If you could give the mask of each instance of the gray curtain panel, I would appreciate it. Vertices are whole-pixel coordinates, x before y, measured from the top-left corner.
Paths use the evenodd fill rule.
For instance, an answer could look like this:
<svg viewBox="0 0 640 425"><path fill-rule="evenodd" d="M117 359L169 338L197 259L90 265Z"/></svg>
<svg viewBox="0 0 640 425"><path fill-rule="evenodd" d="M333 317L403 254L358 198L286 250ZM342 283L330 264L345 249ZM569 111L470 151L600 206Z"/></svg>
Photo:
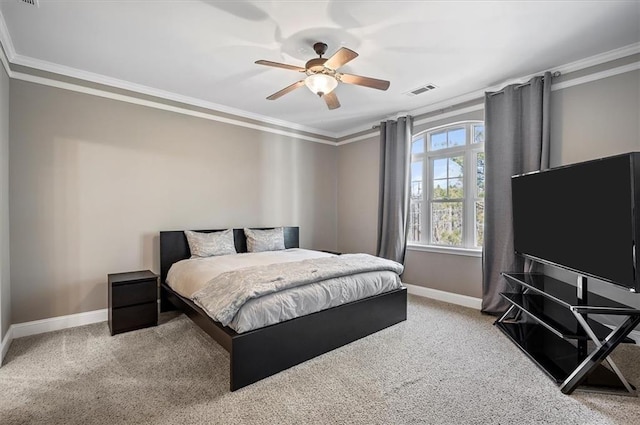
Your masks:
<svg viewBox="0 0 640 425"><path fill-rule="evenodd" d="M408 231L408 220L410 177L410 161L413 117L399 117L396 121L381 122L380 129L380 176L377 256L403 263L406 249L406 239Z"/></svg>
<svg viewBox="0 0 640 425"><path fill-rule="evenodd" d="M501 92L485 93L485 128L486 132L485 155L486 172L485 201L485 228L483 252L483 285L482 312L490 314L500 314L508 308L508 303L498 294L502 292L516 292L519 288L512 288L500 275L501 271L523 271L525 267L524 261L514 254L512 215L511 176L518 174L549 168L549 111L551 80L552 76L548 72L542 77L535 77L526 84L507 86Z"/></svg>

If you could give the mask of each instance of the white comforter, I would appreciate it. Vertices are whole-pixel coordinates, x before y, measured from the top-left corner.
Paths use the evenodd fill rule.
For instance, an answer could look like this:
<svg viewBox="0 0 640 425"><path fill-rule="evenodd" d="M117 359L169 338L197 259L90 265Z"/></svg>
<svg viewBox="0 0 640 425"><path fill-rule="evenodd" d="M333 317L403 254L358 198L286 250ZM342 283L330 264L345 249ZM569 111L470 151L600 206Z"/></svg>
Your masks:
<svg viewBox="0 0 640 425"><path fill-rule="evenodd" d="M229 325L236 332L241 333L364 298L382 293L402 286L398 274L390 271L377 271L357 274L328 280L288 289L250 300L240 309ZM204 287L209 281L223 273L253 266L298 261L315 258L331 257L332 254L295 248L282 251L251 253L183 260L174 264L168 272L167 283L182 296L192 299L194 294Z"/></svg>

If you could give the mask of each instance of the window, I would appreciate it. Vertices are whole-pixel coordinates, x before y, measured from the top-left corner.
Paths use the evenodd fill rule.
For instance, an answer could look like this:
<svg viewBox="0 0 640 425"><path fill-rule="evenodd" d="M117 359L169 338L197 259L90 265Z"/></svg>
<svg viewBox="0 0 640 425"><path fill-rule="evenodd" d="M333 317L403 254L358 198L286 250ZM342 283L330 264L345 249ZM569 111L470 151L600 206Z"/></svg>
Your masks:
<svg viewBox="0 0 640 425"><path fill-rule="evenodd" d="M411 192L408 242L416 244L475 249L482 249L483 237L484 213L485 164L484 151L484 126L482 122L473 121L453 124L428 130L413 137L411 153Z"/></svg>

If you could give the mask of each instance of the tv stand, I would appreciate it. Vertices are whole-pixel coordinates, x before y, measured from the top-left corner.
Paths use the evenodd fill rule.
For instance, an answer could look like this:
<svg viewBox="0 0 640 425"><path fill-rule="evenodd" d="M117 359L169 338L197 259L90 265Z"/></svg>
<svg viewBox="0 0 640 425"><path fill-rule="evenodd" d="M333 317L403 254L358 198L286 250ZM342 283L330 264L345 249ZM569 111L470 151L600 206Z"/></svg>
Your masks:
<svg viewBox="0 0 640 425"><path fill-rule="evenodd" d="M577 287L539 273L501 273L507 280L523 288L522 293L500 293L512 305L494 324L508 337L539 367L558 383L563 393L570 394L576 389L631 395L636 396L636 390L624 377L609 355L621 343L634 343L627 335L640 323L640 310L626 306L588 291L586 278L579 278ZM617 315L625 317L623 323L612 329L589 317L589 314ZM609 367L604 366L605 359Z"/></svg>

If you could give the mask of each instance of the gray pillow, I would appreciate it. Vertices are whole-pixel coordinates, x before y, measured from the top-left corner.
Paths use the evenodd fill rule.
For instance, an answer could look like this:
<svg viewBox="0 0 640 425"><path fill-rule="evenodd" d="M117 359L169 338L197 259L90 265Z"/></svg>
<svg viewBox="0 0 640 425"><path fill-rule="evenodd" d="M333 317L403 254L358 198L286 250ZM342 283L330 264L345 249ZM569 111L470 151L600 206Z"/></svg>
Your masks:
<svg viewBox="0 0 640 425"><path fill-rule="evenodd" d="M235 248L233 232L233 229L228 229L223 231L217 232L206 233L190 231L184 231L191 252L192 258L216 256L233 254L237 253Z"/></svg>
<svg viewBox="0 0 640 425"><path fill-rule="evenodd" d="M284 240L284 232L283 227L274 228L274 229L261 230L244 228L247 244L247 248L248 252L257 252L283 250L285 249Z"/></svg>

